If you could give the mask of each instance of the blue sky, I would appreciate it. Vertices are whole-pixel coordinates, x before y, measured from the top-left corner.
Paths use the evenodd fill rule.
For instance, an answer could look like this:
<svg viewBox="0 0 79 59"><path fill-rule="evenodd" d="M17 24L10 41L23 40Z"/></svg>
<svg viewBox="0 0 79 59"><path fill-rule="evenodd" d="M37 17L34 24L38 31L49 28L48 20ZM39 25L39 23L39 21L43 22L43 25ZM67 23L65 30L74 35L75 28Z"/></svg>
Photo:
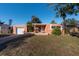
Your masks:
<svg viewBox="0 0 79 59"><path fill-rule="evenodd" d="M9 3L5 4L7 3L3 3L1 4L0 5L0 20L3 21L8 24L9 19L12 19L13 21L13 25L16 25L21 24L19 25L24 24L26 24L27 21L30 21L32 16L38 16L36 17L40 18L40 20L44 23L49 23L53 20L54 20L58 23L61 23L62 19L60 18L56 18L55 15L55 11L51 12L48 8L48 4L43 3L45 4L40 4L36 3L38 4L34 3L24 3L26 4L22 3L18 3L20 4L16 3L15 4L13 3ZM77 19L79 18L78 16L73 16L75 15L71 16L67 16L69 17L73 17Z"/></svg>

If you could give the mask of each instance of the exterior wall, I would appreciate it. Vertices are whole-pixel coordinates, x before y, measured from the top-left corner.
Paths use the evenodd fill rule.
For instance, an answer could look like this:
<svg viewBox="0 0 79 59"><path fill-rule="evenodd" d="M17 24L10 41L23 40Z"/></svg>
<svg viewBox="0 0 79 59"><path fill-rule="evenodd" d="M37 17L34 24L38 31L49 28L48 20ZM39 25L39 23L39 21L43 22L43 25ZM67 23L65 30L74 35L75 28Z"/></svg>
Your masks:
<svg viewBox="0 0 79 59"><path fill-rule="evenodd" d="M54 30L50 27L55 26L59 26L62 33L62 25L58 24L47 24L45 30L46 33L51 34L51 32Z"/></svg>
<svg viewBox="0 0 79 59"><path fill-rule="evenodd" d="M50 24L47 24L45 28L45 32L49 34L51 34Z"/></svg>
<svg viewBox="0 0 79 59"><path fill-rule="evenodd" d="M25 30L23 31L27 32L27 26L24 26Z"/></svg>
<svg viewBox="0 0 79 59"><path fill-rule="evenodd" d="M13 25L13 34L16 34L16 30L17 30L15 25L14 27Z"/></svg>

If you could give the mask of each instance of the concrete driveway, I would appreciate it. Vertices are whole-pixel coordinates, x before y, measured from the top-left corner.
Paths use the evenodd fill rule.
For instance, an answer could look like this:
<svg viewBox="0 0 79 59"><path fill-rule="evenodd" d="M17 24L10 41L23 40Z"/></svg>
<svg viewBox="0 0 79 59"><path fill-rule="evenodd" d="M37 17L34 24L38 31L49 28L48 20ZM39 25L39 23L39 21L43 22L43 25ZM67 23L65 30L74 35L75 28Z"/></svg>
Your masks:
<svg viewBox="0 0 79 59"><path fill-rule="evenodd" d="M27 37L25 38L33 36L35 34L25 33L27 34L19 35L13 35L1 38L0 39L0 51L1 51L7 47L6 44L12 41L13 40L18 40L22 38Z"/></svg>
<svg viewBox="0 0 79 59"><path fill-rule="evenodd" d="M33 35L34 34L32 34L26 33L28 34L18 35L13 35L1 38L0 39L0 45L8 42L12 40L19 39L17 38L29 37Z"/></svg>

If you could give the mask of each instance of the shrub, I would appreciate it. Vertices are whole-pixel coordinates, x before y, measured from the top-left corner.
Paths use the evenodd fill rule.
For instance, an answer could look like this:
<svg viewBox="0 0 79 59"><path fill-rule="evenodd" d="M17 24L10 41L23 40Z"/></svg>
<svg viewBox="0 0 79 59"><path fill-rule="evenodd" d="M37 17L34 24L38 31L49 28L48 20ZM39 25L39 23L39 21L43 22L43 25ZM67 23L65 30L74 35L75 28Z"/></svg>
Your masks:
<svg viewBox="0 0 79 59"><path fill-rule="evenodd" d="M33 27L32 26L28 26L28 32L33 32Z"/></svg>
<svg viewBox="0 0 79 59"><path fill-rule="evenodd" d="M55 27L52 32L52 34L57 35L61 35L61 31L60 28L56 27Z"/></svg>
<svg viewBox="0 0 79 59"><path fill-rule="evenodd" d="M33 32L33 28L32 26L29 30L29 32Z"/></svg>

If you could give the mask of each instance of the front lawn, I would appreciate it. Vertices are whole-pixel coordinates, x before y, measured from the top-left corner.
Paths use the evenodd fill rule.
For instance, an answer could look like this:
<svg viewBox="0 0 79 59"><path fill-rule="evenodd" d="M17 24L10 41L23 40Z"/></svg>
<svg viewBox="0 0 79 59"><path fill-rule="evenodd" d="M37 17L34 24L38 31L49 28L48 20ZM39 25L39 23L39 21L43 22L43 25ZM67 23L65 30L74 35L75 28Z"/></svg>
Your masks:
<svg viewBox="0 0 79 59"><path fill-rule="evenodd" d="M64 56L69 55L67 56L74 55L79 55L79 38L70 36L68 35L62 36L58 36L51 35L47 36L33 36L29 38L23 38L16 41L11 42L7 44L7 48L6 48L0 52L0 55L21 55L19 56L23 55L28 56L26 55L34 56L32 55L38 56L36 55L40 56L44 56L42 55L49 56L47 55L54 56L66 55Z"/></svg>

